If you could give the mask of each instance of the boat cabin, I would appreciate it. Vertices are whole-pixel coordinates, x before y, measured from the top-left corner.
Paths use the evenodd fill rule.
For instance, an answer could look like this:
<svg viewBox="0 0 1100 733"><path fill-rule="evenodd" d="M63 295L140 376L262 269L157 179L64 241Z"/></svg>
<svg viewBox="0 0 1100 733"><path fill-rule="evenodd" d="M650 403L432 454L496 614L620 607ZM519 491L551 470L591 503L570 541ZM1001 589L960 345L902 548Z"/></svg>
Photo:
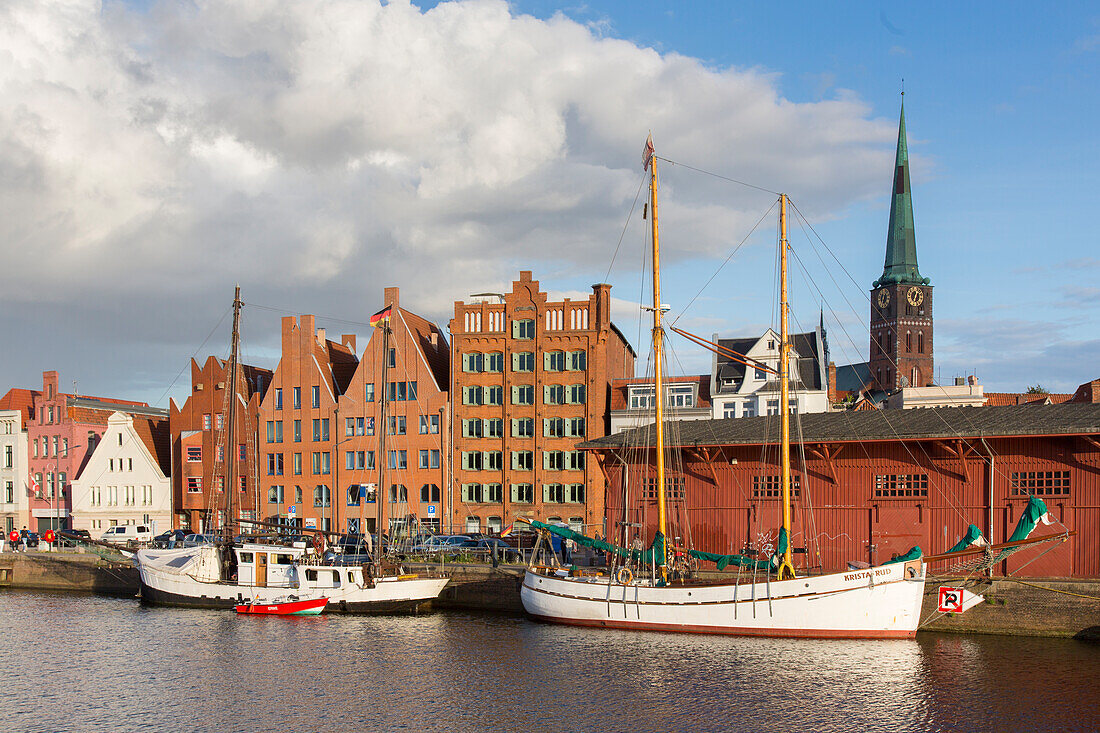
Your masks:
<svg viewBox="0 0 1100 733"><path fill-rule="evenodd" d="M246 544L234 549L237 561L238 583L242 585L253 585L261 587L297 587L298 583L296 567L305 552L301 548L254 544Z"/></svg>

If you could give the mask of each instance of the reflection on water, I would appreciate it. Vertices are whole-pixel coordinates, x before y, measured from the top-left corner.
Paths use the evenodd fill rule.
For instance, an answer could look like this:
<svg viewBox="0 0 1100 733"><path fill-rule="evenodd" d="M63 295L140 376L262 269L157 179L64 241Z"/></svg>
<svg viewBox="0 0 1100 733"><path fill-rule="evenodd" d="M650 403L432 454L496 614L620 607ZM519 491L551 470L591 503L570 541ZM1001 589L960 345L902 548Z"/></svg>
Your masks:
<svg viewBox="0 0 1100 733"><path fill-rule="evenodd" d="M260 730L601 731L823 731L1086 730L1100 728L1100 647L1074 641L930 635L908 642L773 640L640 633L548 626L513 617L440 613L421 617L240 617L231 612L140 607L134 600L3 592L0 607L9 662L0 666L0 687L6 694L0 729L18 731L255 731Z"/></svg>

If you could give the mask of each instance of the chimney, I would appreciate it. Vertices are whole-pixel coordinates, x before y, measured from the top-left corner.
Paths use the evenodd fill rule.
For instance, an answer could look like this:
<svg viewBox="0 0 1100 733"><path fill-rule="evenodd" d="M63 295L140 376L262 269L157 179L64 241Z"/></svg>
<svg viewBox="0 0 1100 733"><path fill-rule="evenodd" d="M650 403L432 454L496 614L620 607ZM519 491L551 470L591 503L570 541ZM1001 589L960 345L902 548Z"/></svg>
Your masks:
<svg viewBox="0 0 1100 733"><path fill-rule="evenodd" d="M830 404L834 404L837 400L836 369L835 362L830 361L828 364L827 387L827 398Z"/></svg>
<svg viewBox="0 0 1100 733"><path fill-rule="evenodd" d="M281 320L282 342L282 356L293 352L293 334L298 325L296 317L292 316L284 316Z"/></svg>
<svg viewBox="0 0 1100 733"><path fill-rule="evenodd" d="M316 333L317 343L323 347L326 343L326 329L322 328L317 328Z"/></svg>
<svg viewBox="0 0 1100 733"><path fill-rule="evenodd" d="M344 346L348 347L353 354L357 353L356 352L356 336L353 334L343 334L341 337L341 342Z"/></svg>
<svg viewBox="0 0 1100 733"><path fill-rule="evenodd" d="M388 305L396 309L400 307L399 298L399 287L386 287L384 290L384 298L385 302L384 305Z"/></svg>
<svg viewBox="0 0 1100 733"><path fill-rule="evenodd" d="M610 312L610 294L611 284L601 283L592 285L592 287L596 302L596 310L590 323L593 329L600 330L611 323Z"/></svg>
<svg viewBox="0 0 1100 733"><path fill-rule="evenodd" d="M432 331L430 337L430 342L433 348L438 348L439 344L439 335L437 331Z"/></svg>

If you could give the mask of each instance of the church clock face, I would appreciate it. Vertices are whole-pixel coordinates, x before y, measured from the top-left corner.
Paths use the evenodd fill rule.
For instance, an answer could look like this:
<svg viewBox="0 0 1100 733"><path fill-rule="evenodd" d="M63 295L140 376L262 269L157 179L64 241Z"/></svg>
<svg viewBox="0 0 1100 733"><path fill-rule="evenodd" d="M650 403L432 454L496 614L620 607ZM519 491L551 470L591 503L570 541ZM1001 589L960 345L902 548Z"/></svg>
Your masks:
<svg viewBox="0 0 1100 733"><path fill-rule="evenodd" d="M878 291L877 298L877 303L880 308L884 308L887 307L890 301L890 292L885 288L883 288Z"/></svg>
<svg viewBox="0 0 1100 733"><path fill-rule="evenodd" d="M906 294L906 299L909 304L914 307L918 306L924 301L924 294L921 288L915 287L911 287Z"/></svg>

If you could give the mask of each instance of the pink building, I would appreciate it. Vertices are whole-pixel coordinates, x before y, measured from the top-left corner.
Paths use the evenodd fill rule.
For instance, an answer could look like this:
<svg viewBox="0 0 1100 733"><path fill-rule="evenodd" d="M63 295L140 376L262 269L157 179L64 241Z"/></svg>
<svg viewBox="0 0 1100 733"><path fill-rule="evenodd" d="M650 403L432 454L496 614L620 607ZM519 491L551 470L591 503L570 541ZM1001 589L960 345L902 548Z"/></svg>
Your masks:
<svg viewBox="0 0 1100 733"><path fill-rule="evenodd" d="M116 411L148 417L167 418L167 411L149 407L146 403L75 395L58 392L58 372L44 371L42 391L36 395L32 419L28 422L28 473L30 530L41 532L53 527L70 527L71 502L70 481L79 471L107 428L108 417Z"/></svg>

